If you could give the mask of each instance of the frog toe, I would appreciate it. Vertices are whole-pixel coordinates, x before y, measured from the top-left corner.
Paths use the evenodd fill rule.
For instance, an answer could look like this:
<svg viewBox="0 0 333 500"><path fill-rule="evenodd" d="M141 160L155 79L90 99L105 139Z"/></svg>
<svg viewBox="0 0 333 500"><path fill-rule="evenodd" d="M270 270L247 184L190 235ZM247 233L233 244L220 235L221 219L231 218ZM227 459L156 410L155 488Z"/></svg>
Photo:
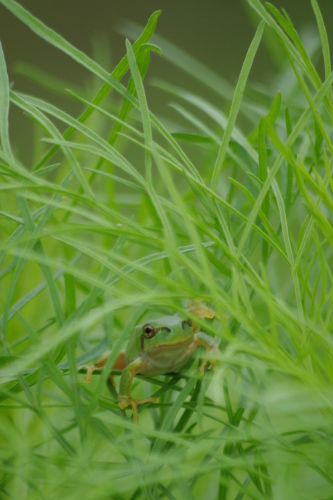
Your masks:
<svg viewBox="0 0 333 500"><path fill-rule="evenodd" d="M86 373L84 380L84 383L88 384L92 381L91 380L92 375L96 368L93 364L92 366L85 366L83 367L87 370Z"/></svg>
<svg viewBox="0 0 333 500"><path fill-rule="evenodd" d="M215 317L219 318L220 317L218 313L214 310L205 305L200 299L194 299L188 303L187 307L190 312L195 316L201 318L207 318L211 319Z"/></svg>
<svg viewBox="0 0 333 500"><path fill-rule="evenodd" d="M132 406L133 415L133 419L134 423L138 423L138 405L148 403L157 403L158 399L153 397L147 398L141 400L137 400L130 397L126 397L124 398L119 398L119 400L118 405L120 409L124 409L128 406Z"/></svg>

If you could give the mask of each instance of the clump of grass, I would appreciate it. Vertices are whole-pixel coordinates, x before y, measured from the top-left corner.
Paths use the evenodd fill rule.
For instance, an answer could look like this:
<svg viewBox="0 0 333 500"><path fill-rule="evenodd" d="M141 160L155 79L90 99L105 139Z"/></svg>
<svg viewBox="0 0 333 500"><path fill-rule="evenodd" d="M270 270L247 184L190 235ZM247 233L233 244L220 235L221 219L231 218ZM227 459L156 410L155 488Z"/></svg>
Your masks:
<svg viewBox="0 0 333 500"><path fill-rule="evenodd" d="M319 32L317 48L321 46L325 76L321 77L287 14L256 0L247 1L261 19L230 100L230 85L160 38L156 39L166 57L205 84L207 93L202 97L169 82L156 82L161 92L174 98L175 119L168 127L149 107L143 79L149 67L151 53L161 51L151 40L160 12L153 14L133 45L126 41L126 54L111 74L11 0L0 0L1 4L38 35L68 55L100 81L100 91L89 99L71 91L70 96L82 103L82 113L78 119L53 104L10 88L4 56L0 51L1 286L1 495L16 498L133 498L329 498L332 490L332 329L333 161L331 88L333 80L326 30L316 0L311 0ZM130 412L119 411L115 390L107 391L108 370L136 324L147 318L177 312L186 316L186 301L199 296L220 312L221 320L200 321L204 330L222 340L218 374L198 378L197 361L179 377L135 378L134 394L159 395L159 404L140 408L140 426L133 425ZM43 130L44 151L31 168L18 160L8 137L9 106L17 107ZM276 75L282 92L272 93L275 85L256 87L247 80L265 29L276 34L274 50L283 50L288 64ZM109 348L113 352L105 370L86 387L82 367ZM224 97L226 113L210 103L212 92ZM135 35L136 27L127 25L128 36ZM120 82L127 73L131 76L126 87Z"/></svg>

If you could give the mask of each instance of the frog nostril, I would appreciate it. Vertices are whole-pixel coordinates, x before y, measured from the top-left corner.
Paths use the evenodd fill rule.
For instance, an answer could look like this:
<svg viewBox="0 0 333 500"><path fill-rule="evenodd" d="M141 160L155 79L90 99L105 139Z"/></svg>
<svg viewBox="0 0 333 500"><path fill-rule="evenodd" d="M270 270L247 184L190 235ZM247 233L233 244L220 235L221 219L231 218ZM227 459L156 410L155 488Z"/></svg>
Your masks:
<svg viewBox="0 0 333 500"><path fill-rule="evenodd" d="M161 330L166 330L168 334L169 333L172 331L167 327L161 327Z"/></svg>
<svg viewBox="0 0 333 500"><path fill-rule="evenodd" d="M182 329L186 328L185 327L185 325L187 325L191 327L192 327L192 321L189 319L185 319L187 320L183 320L182 323Z"/></svg>

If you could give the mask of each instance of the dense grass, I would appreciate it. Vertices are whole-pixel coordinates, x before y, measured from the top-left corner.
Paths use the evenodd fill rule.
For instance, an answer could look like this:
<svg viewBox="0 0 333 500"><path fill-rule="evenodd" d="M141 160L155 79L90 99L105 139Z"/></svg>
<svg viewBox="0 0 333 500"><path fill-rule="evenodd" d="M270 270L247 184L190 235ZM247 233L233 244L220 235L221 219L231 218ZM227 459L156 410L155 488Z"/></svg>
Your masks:
<svg viewBox="0 0 333 500"><path fill-rule="evenodd" d="M0 0L2 4L38 35L82 65L101 86L96 96L70 92L70 98L81 101L82 113L78 119L48 102L10 88L4 56L0 52L1 285L0 486L2 498L99 498L284 498L330 498L333 490L332 410L333 238L333 159L331 90L333 79L327 35L316 0L311 0L317 25L317 42L308 53L287 14L253 0L247 0L258 16L258 26L235 88L166 41L155 37L166 58L206 85L206 92L200 96L169 82L155 82L166 100L172 95L175 123L166 122L149 108L146 97L149 88L143 82L152 53L161 49L150 42L160 13L154 13L138 37L137 27L127 24L127 36L137 38L133 44L126 42L126 54L111 74L11 0ZM201 320L204 330L220 340L221 352L216 375L209 369L201 380L198 375L198 359L179 377L135 378L133 395L159 395L159 403L140 407L140 425L133 425L131 411L119 411L115 389L106 386L108 370L136 324L150 318L178 312L186 317L186 302L199 296L219 312L222 320ZM34 165L20 163L9 139L8 124L11 107L17 107L35 123L37 137L43 137L43 153L38 139L33 145ZM272 85L252 86L247 80L264 32L275 33L272 51L283 51L285 62ZM84 365L109 349L113 352L105 370L93 377L92 385L83 385ZM223 111L212 104L216 94L223 99ZM324 78L315 68L323 62ZM281 92L271 94L278 81ZM120 81L129 74L127 87Z"/></svg>

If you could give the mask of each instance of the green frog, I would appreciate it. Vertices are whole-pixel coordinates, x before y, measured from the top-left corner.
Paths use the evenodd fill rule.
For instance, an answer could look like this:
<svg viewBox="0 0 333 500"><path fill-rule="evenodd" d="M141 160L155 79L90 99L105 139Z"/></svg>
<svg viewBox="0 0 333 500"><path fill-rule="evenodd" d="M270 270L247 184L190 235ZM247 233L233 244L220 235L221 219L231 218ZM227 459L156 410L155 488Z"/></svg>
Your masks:
<svg viewBox="0 0 333 500"><path fill-rule="evenodd" d="M138 374L143 374L147 377L170 373L179 373L197 347L202 346L206 349L207 354L219 352L218 344L208 335L200 331L200 327L189 319L183 319L176 314L147 322L135 328L125 350L120 352L118 357L113 366L114 370L122 370L119 388L118 406L123 409L131 405L133 413L133 421L138 424L138 405L146 403L156 403L157 399L152 397L141 400L136 400L131 397L131 389L133 377ZM194 299L188 305L188 309L194 316L208 318L219 317L216 312L205 305L200 300ZM89 383L93 372L104 367L110 354L107 354L93 365L87 367L85 382ZM215 370L216 364L214 360L210 360L208 355L201 363L199 374L203 375L205 367L208 361Z"/></svg>

